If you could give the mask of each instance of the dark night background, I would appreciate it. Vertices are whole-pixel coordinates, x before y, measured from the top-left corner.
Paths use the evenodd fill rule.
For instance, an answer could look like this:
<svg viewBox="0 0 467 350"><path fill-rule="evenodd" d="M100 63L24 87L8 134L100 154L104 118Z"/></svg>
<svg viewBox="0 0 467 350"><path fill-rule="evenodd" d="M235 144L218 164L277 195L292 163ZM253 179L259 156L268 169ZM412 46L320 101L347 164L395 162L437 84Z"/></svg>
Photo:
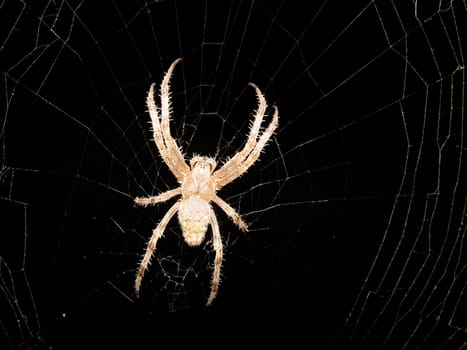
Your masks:
<svg viewBox="0 0 467 350"><path fill-rule="evenodd" d="M466 9L462 0L431 6L395 1L320 1L305 5L290 1L125 1L3 2L0 7L1 143L0 212L0 340L2 349L139 348L254 346L284 345L290 348L461 348L466 341L465 294L466 260L462 248L465 232L465 79L464 60ZM256 101L248 82L254 82L262 89L269 104L278 104L281 126L260 159L247 174L218 193L243 215L252 230L245 236L219 210L215 208L225 246L223 277L217 300L206 308L213 256L209 237L199 249L184 245L176 219L171 220L143 282L141 299L135 300L132 289L136 267L151 232L172 202L145 209L133 207L133 197L159 193L178 186L152 143L144 98L151 82L159 83L171 62L179 56L184 60L174 73L172 132L189 158L195 152L224 159L242 147Z"/></svg>

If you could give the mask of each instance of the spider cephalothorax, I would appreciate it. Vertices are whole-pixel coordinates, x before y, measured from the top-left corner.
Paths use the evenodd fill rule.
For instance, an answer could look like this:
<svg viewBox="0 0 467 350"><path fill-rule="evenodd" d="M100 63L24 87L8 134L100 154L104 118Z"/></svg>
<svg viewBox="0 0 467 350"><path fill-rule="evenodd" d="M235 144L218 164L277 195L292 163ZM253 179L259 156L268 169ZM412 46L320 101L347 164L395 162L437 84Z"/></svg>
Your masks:
<svg viewBox="0 0 467 350"><path fill-rule="evenodd" d="M216 194L217 191L243 174L259 157L260 153L278 126L278 109L274 105L274 112L271 123L260 133L260 129L267 106L265 98L255 84L249 83L255 89L258 100L258 107L245 146L237 153L216 170L217 163L212 157L194 156L187 166L181 151L176 142L171 136L169 123L170 109L170 100L169 83L175 66L182 59L177 59L172 63L161 84L160 93L161 105L159 118L159 109L154 100L155 84L151 85L147 99L147 103L152 123L154 135L154 140L162 158L182 186L163 193L157 196L135 198L135 203L142 206L153 205L167 200L178 195L182 197L169 209L153 232L137 273L135 283L135 291L138 296L143 276L148 266L158 240L162 235L169 221L177 212L184 239L191 246L197 246L203 242L209 225L212 230L212 244L216 254L210 294L207 302L208 306L216 296L219 285L223 254L223 247L217 219L210 203L213 202L225 212L242 231L247 232L247 225L233 208Z"/></svg>

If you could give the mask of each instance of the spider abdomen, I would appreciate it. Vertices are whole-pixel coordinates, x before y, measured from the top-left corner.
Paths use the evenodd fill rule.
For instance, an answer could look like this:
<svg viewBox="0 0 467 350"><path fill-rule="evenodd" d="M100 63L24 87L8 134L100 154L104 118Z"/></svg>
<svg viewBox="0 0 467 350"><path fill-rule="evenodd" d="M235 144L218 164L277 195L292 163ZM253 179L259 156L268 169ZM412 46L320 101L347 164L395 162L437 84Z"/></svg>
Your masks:
<svg viewBox="0 0 467 350"><path fill-rule="evenodd" d="M208 203L200 197L195 195L182 200L178 212L178 216L184 238L188 245L193 246L198 246L203 242L209 223L210 207Z"/></svg>

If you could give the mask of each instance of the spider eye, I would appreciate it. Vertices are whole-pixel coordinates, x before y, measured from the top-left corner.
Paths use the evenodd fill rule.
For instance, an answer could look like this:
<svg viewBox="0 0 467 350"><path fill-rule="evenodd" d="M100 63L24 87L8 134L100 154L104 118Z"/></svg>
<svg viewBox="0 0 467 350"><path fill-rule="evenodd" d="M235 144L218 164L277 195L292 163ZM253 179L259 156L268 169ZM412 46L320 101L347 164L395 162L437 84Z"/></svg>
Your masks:
<svg viewBox="0 0 467 350"><path fill-rule="evenodd" d="M204 157L196 156L191 159L190 163L191 169L194 169L195 167L208 168L211 174L213 172L217 164L216 163L214 159L208 157Z"/></svg>
<svg viewBox="0 0 467 350"><path fill-rule="evenodd" d="M211 159L210 157L209 162L211 174L215 169L217 164L214 159Z"/></svg>

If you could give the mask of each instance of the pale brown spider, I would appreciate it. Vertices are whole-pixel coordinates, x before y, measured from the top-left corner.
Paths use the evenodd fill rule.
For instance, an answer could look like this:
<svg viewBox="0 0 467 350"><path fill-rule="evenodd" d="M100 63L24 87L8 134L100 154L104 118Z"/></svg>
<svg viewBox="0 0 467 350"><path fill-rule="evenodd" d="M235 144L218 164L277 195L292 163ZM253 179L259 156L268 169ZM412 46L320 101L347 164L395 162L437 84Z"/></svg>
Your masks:
<svg viewBox="0 0 467 350"><path fill-rule="evenodd" d="M174 214L178 212L179 221L186 243L191 246L198 246L203 242L209 224L212 230L212 244L215 251L214 267L211 284L211 289L207 304L211 304L217 294L223 257L223 247L217 219L209 202L214 202L225 212L242 231L247 232L247 225L232 207L216 195L217 191L240 176L248 170L258 158L262 150L278 126L278 109L274 105L274 114L271 122L261 134L260 129L267 106L266 101L258 87L252 83L248 84L255 89L258 101L258 105L253 123L252 123L247 141L242 150L226 161L220 169L216 170L216 161L211 157L194 156L190 161L190 165L186 164L182 153L170 132L169 122L171 107L169 84L174 69L180 58L172 63L163 80L160 89L161 109L161 119L154 98L155 84L151 85L147 99L147 103L152 123L154 140L162 158L179 182L181 187L176 188L155 196L142 198L138 197L134 200L137 205L146 206L162 202L181 194L180 199L169 209L155 229L148 243L147 248L136 275L135 286L135 292L138 297L143 276L149 264L157 243Z"/></svg>

